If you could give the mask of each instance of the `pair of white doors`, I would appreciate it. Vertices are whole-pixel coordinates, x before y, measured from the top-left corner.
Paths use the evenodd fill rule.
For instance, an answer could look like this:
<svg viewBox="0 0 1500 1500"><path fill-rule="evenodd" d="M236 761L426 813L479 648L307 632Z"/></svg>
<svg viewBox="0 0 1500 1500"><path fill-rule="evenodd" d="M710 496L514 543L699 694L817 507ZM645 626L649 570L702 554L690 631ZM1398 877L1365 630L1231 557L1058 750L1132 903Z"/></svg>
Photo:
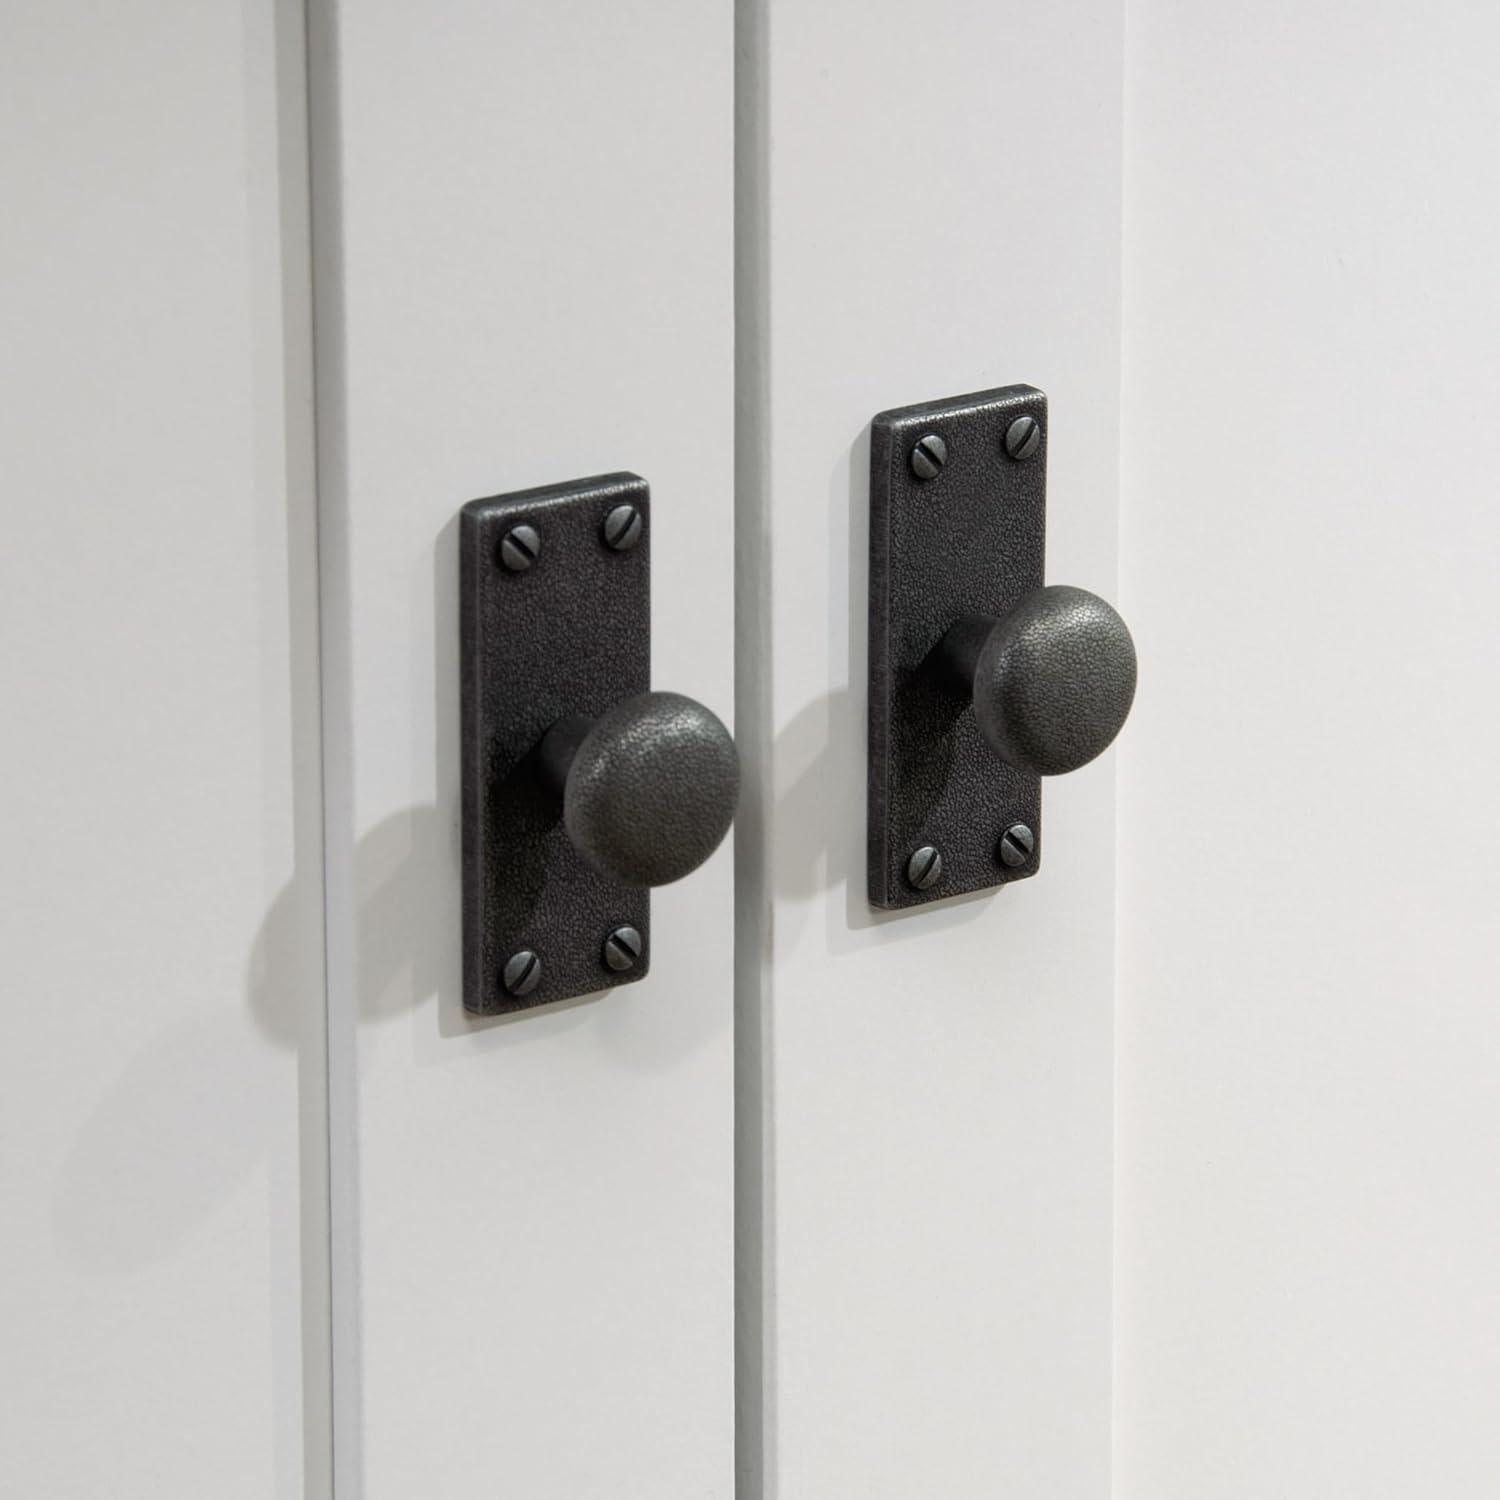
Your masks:
<svg viewBox="0 0 1500 1500"><path fill-rule="evenodd" d="M1500 17L1479 3L1283 4L492 0L6 0L0 20L5 520L0 572L5 1040L0 1110L0 1489L26 1496L833 1500L1488 1496L1500 1491L1500 861L1494 744L1500 676L1500 282ZM628 467L654 486L654 678L733 719L747 786L733 846L656 900L651 978L599 1000L482 1024L460 1006L456 512L471 497ZM1118 752L1048 789L1047 867L1008 892L891 917L867 909L863 873L867 421L876 410L1024 380L1051 397L1049 575L1117 598L1137 635L1142 690Z"/></svg>

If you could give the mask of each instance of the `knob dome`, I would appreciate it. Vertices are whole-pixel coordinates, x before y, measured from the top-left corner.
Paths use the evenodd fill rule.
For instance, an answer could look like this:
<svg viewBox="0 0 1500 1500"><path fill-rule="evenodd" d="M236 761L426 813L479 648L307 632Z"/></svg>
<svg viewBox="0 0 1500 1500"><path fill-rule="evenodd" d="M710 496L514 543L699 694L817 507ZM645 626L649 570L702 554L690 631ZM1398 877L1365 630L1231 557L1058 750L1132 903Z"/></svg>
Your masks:
<svg viewBox="0 0 1500 1500"><path fill-rule="evenodd" d="M973 693L978 723L987 741L1009 765L1031 774L1054 775L1070 772L1095 758L1114 740L1130 711L1136 689L1137 665L1133 640L1123 620L1109 604L1086 590L1058 585L1035 590L994 626L979 653L974 670Z"/></svg>
<svg viewBox="0 0 1500 1500"><path fill-rule="evenodd" d="M716 715L695 700L672 692L652 692L622 701L600 716L577 749L564 788L564 824L573 842L596 869L633 886L654 886L678 880L702 864L722 841L735 815L740 781L738 755L731 735Z"/></svg>

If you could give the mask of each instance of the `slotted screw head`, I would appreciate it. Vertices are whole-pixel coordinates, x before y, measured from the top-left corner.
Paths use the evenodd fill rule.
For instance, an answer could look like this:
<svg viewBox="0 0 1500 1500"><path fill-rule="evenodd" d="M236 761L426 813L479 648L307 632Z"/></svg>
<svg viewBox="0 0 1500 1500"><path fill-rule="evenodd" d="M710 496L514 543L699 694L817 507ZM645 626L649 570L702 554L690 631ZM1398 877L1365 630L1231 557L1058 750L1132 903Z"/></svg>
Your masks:
<svg viewBox="0 0 1500 1500"><path fill-rule="evenodd" d="M521 572L530 568L540 554L541 541L538 531L531 525L523 523L511 528L504 536L499 546L499 559L506 569L513 572Z"/></svg>
<svg viewBox="0 0 1500 1500"><path fill-rule="evenodd" d="M643 518L635 505L622 504L612 509L606 517L603 526L603 535L606 543L613 551L622 552L632 550L639 542L643 529Z"/></svg>
<svg viewBox="0 0 1500 1500"><path fill-rule="evenodd" d="M917 890L924 891L933 888L941 879L943 868L942 856L934 846L924 845L917 849L909 858L906 872L909 883Z"/></svg>
<svg viewBox="0 0 1500 1500"><path fill-rule="evenodd" d="M1023 461L1032 457L1040 446L1041 430L1037 420L1027 414L1015 419L1007 429L1004 441L1007 454L1013 459Z"/></svg>
<svg viewBox="0 0 1500 1500"><path fill-rule="evenodd" d="M508 959L502 972L502 985L509 994L518 998L524 997L536 989L542 975L542 962L534 950L519 950Z"/></svg>
<svg viewBox="0 0 1500 1500"><path fill-rule="evenodd" d="M920 438L912 450L910 462L913 472L919 479L929 480L937 476L946 462L947 450L944 440L936 434L928 434Z"/></svg>
<svg viewBox="0 0 1500 1500"><path fill-rule="evenodd" d="M1023 823L1017 823L1008 828L1002 836L999 847L999 853L1002 863L1009 868L1018 868L1026 863L1031 857L1035 847L1035 837L1031 828Z"/></svg>
<svg viewBox="0 0 1500 1500"><path fill-rule="evenodd" d="M643 940L639 931L632 926L623 925L613 930L605 940L603 954L606 965L615 972L624 972L634 967L643 952Z"/></svg>

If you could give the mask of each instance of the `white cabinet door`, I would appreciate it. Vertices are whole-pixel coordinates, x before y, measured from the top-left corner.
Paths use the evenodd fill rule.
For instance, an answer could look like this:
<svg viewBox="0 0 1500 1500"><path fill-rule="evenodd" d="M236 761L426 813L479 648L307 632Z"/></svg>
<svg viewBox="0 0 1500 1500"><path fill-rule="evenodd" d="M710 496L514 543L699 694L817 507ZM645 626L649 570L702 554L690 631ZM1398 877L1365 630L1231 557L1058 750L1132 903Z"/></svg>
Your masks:
<svg viewBox="0 0 1500 1500"><path fill-rule="evenodd" d="M1129 6L1123 589L1142 655L1141 695L1121 750L1117 1482L1122 1500L1296 1500L1500 1494L1500 785L1493 752L1500 732L1500 193L1500 11L1460 0L1351 7L1333 0L1211 6L1144 0Z"/></svg>
<svg viewBox="0 0 1500 1500"><path fill-rule="evenodd" d="M328 1494L328 1342L317 628L300 7L226 0L8 0L0 26L0 462L5 494L0 579L0 952L4 996L0 1104L0 1489L54 1500L320 1496Z"/></svg>
<svg viewBox="0 0 1500 1500"><path fill-rule="evenodd" d="M732 848L654 898L650 980L592 1000L486 1022L466 1018L461 993L457 513L468 499L607 471L633 469L652 484L654 680L732 717L733 43L730 0L623 5L607 0L518 5L452 0L429 6L361 1L316 9L312 78L327 759L337 1452L340 1496L618 1500L730 1495L733 1463Z"/></svg>
<svg viewBox="0 0 1500 1500"><path fill-rule="evenodd" d="M742 1161L741 1495L752 1498L1042 1495L1103 1500L1109 1485L1114 815L1110 757L1048 788L1046 869L1007 890L898 914L871 912L865 894L867 507L870 418L879 410L1026 381L1051 397L1049 575L1112 595L1117 506L1122 15L1116 0L985 6L954 0L874 5L767 2L743 7L740 235L740 743L753 769L741 826L740 1072Z"/></svg>
<svg viewBox="0 0 1500 1500"><path fill-rule="evenodd" d="M0 1438L7 1479L26 1494L569 1500L991 1500L1253 1500L1495 1493L1500 1285L1497 722L1500 393L1497 18L1481 5L1191 4L905 2L309 0L220 0L11 1L0 62L6 529L0 564L5 1053L0 1101ZM461 996L457 512L470 498L623 468L652 482L654 678L734 720L746 778L737 842L656 900L648 982L498 1021L467 1018ZM1140 644L1143 688L1120 752L1048 787L1044 871L1004 891L878 914L865 899L869 419L878 411L1017 382L1049 394L1049 578L1117 594Z"/></svg>

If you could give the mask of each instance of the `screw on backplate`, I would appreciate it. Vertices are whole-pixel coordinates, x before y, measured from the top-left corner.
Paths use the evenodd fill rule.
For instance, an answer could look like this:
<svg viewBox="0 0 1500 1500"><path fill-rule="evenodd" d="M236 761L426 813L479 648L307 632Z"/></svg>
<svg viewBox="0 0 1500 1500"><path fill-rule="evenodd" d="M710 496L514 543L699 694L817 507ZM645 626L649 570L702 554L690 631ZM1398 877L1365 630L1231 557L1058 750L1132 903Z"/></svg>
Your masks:
<svg viewBox="0 0 1500 1500"><path fill-rule="evenodd" d="M533 526L523 523L512 528L503 536L499 549L499 560L506 569L513 572L521 572L530 568L539 555L541 548L541 537Z"/></svg>
<svg viewBox="0 0 1500 1500"><path fill-rule="evenodd" d="M924 891L933 888L941 879L943 868L942 856L936 848L925 844L913 853L907 863L906 873L909 883L917 890Z"/></svg>
<svg viewBox="0 0 1500 1500"><path fill-rule="evenodd" d="M912 451L910 461L913 472L919 479L929 480L937 476L946 462L947 450L944 440L936 434L927 434L918 440Z"/></svg>
<svg viewBox="0 0 1500 1500"><path fill-rule="evenodd" d="M1031 858L1035 847L1035 837L1031 828L1023 823L1017 823L1008 828L1002 836L999 845L999 858L1007 868L1019 868Z"/></svg>
<svg viewBox="0 0 1500 1500"><path fill-rule="evenodd" d="M1013 459L1023 461L1033 456L1040 445L1041 435L1040 425L1033 416L1023 415L1011 422L1006 431L1004 443L1007 454Z"/></svg>
<svg viewBox="0 0 1500 1500"><path fill-rule="evenodd" d="M542 961L533 950L525 949L513 954L506 963L502 972L502 985L509 994L518 998L526 996L536 989L542 975Z"/></svg>
<svg viewBox="0 0 1500 1500"><path fill-rule="evenodd" d="M615 972L624 972L634 967L641 955L644 945L640 932L631 925L623 925L613 930L604 941L603 954L606 965Z"/></svg>
<svg viewBox="0 0 1500 1500"><path fill-rule="evenodd" d="M635 505L622 504L610 510L603 524L603 536L606 543L613 551L622 552L633 549L639 542L643 529L643 518Z"/></svg>

